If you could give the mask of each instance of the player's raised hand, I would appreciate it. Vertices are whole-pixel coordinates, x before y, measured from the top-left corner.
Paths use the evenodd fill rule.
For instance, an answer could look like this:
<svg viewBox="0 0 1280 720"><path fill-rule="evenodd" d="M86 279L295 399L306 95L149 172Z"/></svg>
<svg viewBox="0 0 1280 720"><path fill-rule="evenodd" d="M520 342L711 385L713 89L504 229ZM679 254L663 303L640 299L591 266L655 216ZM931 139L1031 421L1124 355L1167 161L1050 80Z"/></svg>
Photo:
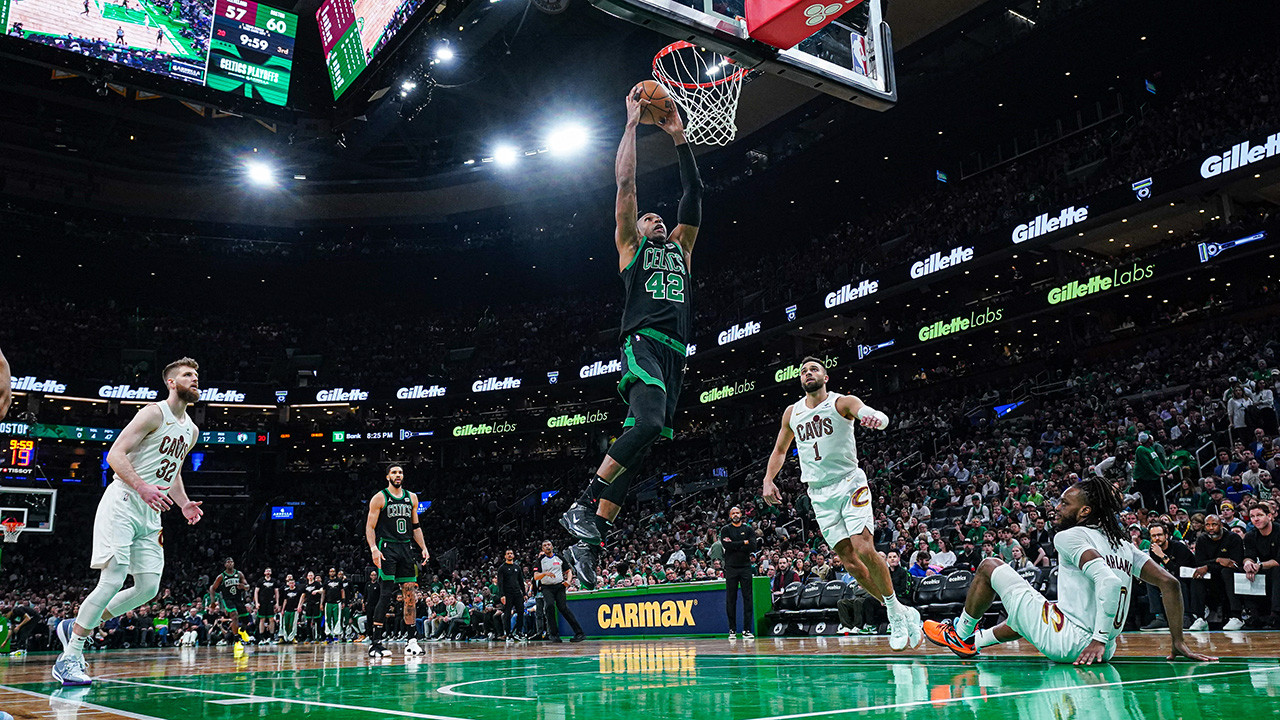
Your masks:
<svg viewBox="0 0 1280 720"><path fill-rule="evenodd" d="M1180 656L1198 662L1214 662L1218 661L1218 657L1204 655L1193 651L1187 646L1185 640L1181 640L1173 644L1172 652L1167 656L1167 660L1172 661Z"/></svg>
<svg viewBox="0 0 1280 720"><path fill-rule="evenodd" d="M652 104L647 99L643 99L640 95L640 91L638 88L629 92L626 97L627 117L627 123L628 127L635 127L639 122L642 110Z"/></svg>
<svg viewBox="0 0 1280 720"><path fill-rule="evenodd" d="M164 490L155 485L143 482L136 490L145 504L158 512L162 512L172 506L172 502Z"/></svg>
<svg viewBox="0 0 1280 720"><path fill-rule="evenodd" d="M678 109L673 106L671 110L658 124L662 129L674 138L682 138L685 131L685 128Z"/></svg>
<svg viewBox="0 0 1280 720"><path fill-rule="evenodd" d="M780 505L782 501L782 497L778 488L774 482L766 480L763 489L763 498L768 505Z"/></svg>
<svg viewBox="0 0 1280 720"><path fill-rule="evenodd" d="M871 415L860 418L860 424L864 427L871 429L880 429L884 427L879 418Z"/></svg>
<svg viewBox="0 0 1280 720"><path fill-rule="evenodd" d="M182 509L183 515L191 526L202 520L203 512L201 508L202 501L192 501L187 503Z"/></svg>

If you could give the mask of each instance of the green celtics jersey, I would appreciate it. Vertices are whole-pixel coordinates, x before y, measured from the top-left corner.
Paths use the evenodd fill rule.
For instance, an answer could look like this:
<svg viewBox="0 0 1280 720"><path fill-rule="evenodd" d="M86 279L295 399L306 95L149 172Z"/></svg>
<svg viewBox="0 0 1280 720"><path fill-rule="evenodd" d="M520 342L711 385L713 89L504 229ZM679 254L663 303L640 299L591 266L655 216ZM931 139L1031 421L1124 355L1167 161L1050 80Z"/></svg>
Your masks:
<svg viewBox="0 0 1280 720"><path fill-rule="evenodd" d="M220 593L233 597L239 597L241 590L240 575L238 571L229 573L225 571L221 573L221 584L219 588Z"/></svg>
<svg viewBox="0 0 1280 720"><path fill-rule="evenodd" d="M385 489L383 491L385 505L376 527L376 534L379 539L389 542L407 543L412 540L412 522L413 512L411 495L408 491L402 490L402 495L398 498Z"/></svg>
<svg viewBox="0 0 1280 720"><path fill-rule="evenodd" d="M621 326L620 341L641 329L655 330L680 344L687 344L690 339L690 305L692 288L690 274L683 249L676 243L668 240L653 240L647 237L641 239L636 255L631 262L621 273L625 288L625 301Z"/></svg>

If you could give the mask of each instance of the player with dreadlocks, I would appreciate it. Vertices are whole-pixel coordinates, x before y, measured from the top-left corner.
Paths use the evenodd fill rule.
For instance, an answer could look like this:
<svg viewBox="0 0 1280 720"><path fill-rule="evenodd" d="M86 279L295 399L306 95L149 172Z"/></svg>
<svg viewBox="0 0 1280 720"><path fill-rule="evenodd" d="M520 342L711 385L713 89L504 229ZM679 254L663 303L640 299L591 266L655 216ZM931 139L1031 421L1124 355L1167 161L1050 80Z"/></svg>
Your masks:
<svg viewBox="0 0 1280 720"><path fill-rule="evenodd" d="M1053 662L1089 665L1110 660L1116 649L1115 639L1123 629L1132 598L1131 577L1135 577L1160 588L1173 645L1168 660L1181 656L1198 661L1217 660L1194 652L1186 645L1182 626L1183 600L1178 580L1131 543L1117 518L1124 507L1120 492L1105 478L1091 477L1069 487L1062 493L1055 545L1060 559L1058 602L1050 602L1012 568L995 557L981 561L967 594L964 610L955 621L925 621L923 630L930 641L966 658L977 656L981 648L1024 638ZM978 630L979 621L998 595L1006 609L1007 620L993 628Z"/></svg>

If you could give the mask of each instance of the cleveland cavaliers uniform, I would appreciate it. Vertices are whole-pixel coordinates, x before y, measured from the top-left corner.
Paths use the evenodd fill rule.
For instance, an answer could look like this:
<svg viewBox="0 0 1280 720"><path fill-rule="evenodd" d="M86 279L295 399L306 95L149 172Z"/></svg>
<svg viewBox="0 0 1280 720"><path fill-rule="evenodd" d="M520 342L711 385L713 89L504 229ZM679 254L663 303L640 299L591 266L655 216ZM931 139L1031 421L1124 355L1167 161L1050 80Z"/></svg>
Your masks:
<svg viewBox="0 0 1280 720"><path fill-rule="evenodd" d="M102 570L112 562L129 566L129 574L148 573L162 574L164 557L160 536L161 528L160 513L147 506L136 491L116 475L102 496L95 516L91 568ZM198 440L198 429L187 415L180 421L174 415L167 402L154 403L164 415L161 425L143 439L139 446L128 457L138 475L145 481L167 492L180 471L186 457Z"/></svg>
<svg viewBox="0 0 1280 720"><path fill-rule="evenodd" d="M1058 602L1050 602L1008 565L1002 565L992 574L991 581L1008 615L1007 624L1024 637L1046 657L1056 662L1070 663L1075 661L1093 639L1105 643L1104 660L1110 660L1116 649L1115 639L1123 628L1130 608L1131 578L1138 578L1150 556L1130 543L1114 546L1101 531L1092 527L1076 526L1055 534L1054 545L1059 555ZM1093 582L1080 568L1079 559L1087 549L1096 551L1122 586L1114 624L1095 636L1096 601Z"/></svg>
<svg viewBox="0 0 1280 720"><path fill-rule="evenodd" d="M803 397L792 407L789 426L795 437L801 469L801 479L806 485L820 529L828 545L833 548L841 541L872 527L873 520L867 476L858 466L854 428L858 421L846 418L835 408L839 393L828 393L827 399L812 409L808 407Z"/></svg>

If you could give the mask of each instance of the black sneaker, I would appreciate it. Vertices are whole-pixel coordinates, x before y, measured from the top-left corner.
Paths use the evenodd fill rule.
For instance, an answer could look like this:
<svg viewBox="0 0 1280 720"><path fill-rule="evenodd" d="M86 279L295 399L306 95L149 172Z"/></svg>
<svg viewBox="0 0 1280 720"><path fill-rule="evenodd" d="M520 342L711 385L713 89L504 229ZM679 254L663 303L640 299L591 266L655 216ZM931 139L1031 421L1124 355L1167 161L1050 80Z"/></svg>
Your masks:
<svg viewBox="0 0 1280 720"><path fill-rule="evenodd" d="M1166 619L1162 616L1156 616L1149 622L1140 628L1141 631L1156 631L1166 629L1169 627Z"/></svg>
<svg viewBox="0 0 1280 720"><path fill-rule="evenodd" d="M375 642L371 646L368 652L369 657L376 658L390 657L393 653L386 648L379 642Z"/></svg>
<svg viewBox="0 0 1280 720"><path fill-rule="evenodd" d="M580 633L573 636L570 641L572 643L577 643L585 641L585 634Z"/></svg>
<svg viewBox="0 0 1280 720"><path fill-rule="evenodd" d="M550 638L549 642L554 643L561 643L563 642L561 638L557 636L558 637L554 637Z"/></svg>
<svg viewBox="0 0 1280 720"><path fill-rule="evenodd" d="M600 545L603 541L595 519L596 513L594 509L580 503L576 501L561 517L559 522L569 534L578 540L593 545Z"/></svg>
<svg viewBox="0 0 1280 720"><path fill-rule="evenodd" d="M599 546L589 544L585 542L579 542L569 548L566 554L568 558L571 571L578 579L581 586L584 590L595 590L597 583L597 578L595 568Z"/></svg>

